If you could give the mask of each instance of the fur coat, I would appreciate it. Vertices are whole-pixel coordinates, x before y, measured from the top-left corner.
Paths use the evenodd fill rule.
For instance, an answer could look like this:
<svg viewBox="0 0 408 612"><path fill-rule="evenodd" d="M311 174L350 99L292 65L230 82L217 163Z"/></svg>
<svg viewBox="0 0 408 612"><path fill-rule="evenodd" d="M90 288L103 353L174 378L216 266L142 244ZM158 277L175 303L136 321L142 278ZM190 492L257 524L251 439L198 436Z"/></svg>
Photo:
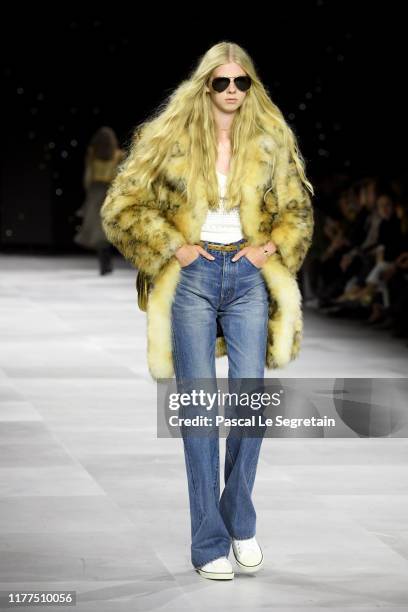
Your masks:
<svg viewBox="0 0 408 612"><path fill-rule="evenodd" d="M201 229L207 215L208 205L202 181L197 185L197 198L192 206L183 194L189 164L187 135L183 135L175 143L159 176L159 189L150 191L139 189L136 196L127 192L127 181L121 180L120 171L112 184L101 210L102 225L108 239L137 269L153 276L153 287L150 293L147 308L147 356L149 371L154 379L171 378L174 374L171 337L171 306L180 276L181 267L174 253L182 244L197 244L200 240ZM250 143L242 183L243 196L240 205L240 216L243 235L251 245L257 246L272 240L279 249L267 259L261 270L269 294L268 335L265 365L268 369L281 368L297 357L300 349L303 327L301 296L297 279L297 273L311 244L314 224L313 210L309 193L300 179L294 160L290 157L288 148L284 146L277 127L276 133L258 135ZM216 342L216 358L228 354L220 326Z"/></svg>

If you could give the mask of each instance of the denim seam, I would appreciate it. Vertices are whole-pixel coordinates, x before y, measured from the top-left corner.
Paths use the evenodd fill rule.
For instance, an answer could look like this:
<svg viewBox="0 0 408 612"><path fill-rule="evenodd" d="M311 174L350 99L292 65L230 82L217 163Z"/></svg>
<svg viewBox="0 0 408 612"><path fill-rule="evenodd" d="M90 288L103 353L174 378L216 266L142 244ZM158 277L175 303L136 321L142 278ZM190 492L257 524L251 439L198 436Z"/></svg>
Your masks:
<svg viewBox="0 0 408 612"><path fill-rule="evenodd" d="M177 344L176 335L173 327L173 323L172 321L171 327L173 342L173 347L174 359L177 365L177 370L178 372L180 369L180 363L177 348ZM174 368L175 369L176 371L176 368Z"/></svg>
<svg viewBox="0 0 408 612"><path fill-rule="evenodd" d="M258 461L258 454L255 454L253 458L251 466L248 477L248 481L252 481L251 480L254 475L255 474Z"/></svg>
<svg viewBox="0 0 408 612"><path fill-rule="evenodd" d="M238 509L236 505L234 510L232 518L231 516L230 524L233 525L235 518L237 514L237 511ZM234 467L235 462L229 450L228 451L228 453L231 459L231 463L232 465L231 472ZM228 445L227 440L226 443L226 449L228 449Z"/></svg>
<svg viewBox="0 0 408 612"><path fill-rule="evenodd" d="M203 519L203 515L199 501L199 498L193 473L189 456L188 449L184 449L186 450L185 454L188 468L190 475L193 491L195 499L193 503L195 503L197 507L198 521L198 530L201 525Z"/></svg>
<svg viewBox="0 0 408 612"><path fill-rule="evenodd" d="M216 493L216 485L218 480L219 472L219 451L215 450L216 456L216 463L214 477L213 485L214 493Z"/></svg>
<svg viewBox="0 0 408 612"><path fill-rule="evenodd" d="M229 459L233 467L234 461L234 460L229 449L228 444L228 439L226 442L226 451L228 454Z"/></svg>

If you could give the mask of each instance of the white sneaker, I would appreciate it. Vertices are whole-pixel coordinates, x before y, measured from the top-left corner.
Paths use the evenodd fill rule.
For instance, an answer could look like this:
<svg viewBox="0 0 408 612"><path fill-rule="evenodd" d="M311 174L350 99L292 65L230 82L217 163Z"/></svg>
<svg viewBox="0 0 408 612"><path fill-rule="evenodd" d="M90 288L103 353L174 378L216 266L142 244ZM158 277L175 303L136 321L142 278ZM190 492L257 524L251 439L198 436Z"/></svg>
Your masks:
<svg viewBox="0 0 408 612"><path fill-rule="evenodd" d="M263 554L261 549L257 542L255 537L242 540L232 538L232 546L237 565L246 573L253 573L258 571L263 565Z"/></svg>
<svg viewBox="0 0 408 612"><path fill-rule="evenodd" d="M206 564L200 568L196 568L196 571L202 576L206 578L212 579L223 580L232 579L234 576L234 572L231 564L227 557L223 556L216 559Z"/></svg>

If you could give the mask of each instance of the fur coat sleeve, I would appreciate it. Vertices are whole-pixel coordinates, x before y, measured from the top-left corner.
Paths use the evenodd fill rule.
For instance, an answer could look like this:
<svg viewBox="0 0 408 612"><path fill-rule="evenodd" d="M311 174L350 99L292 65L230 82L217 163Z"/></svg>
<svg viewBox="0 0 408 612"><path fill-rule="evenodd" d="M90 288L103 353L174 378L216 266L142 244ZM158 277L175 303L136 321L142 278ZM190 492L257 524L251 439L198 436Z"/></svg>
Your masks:
<svg viewBox="0 0 408 612"><path fill-rule="evenodd" d="M124 174L120 170L111 185L101 209L101 220L107 238L122 254L128 260L139 270L154 277L173 255L178 248L187 242L183 235L167 217L161 209L161 201L158 197L155 185L150 189L137 183L137 178L124 178Z"/></svg>
<svg viewBox="0 0 408 612"><path fill-rule="evenodd" d="M277 247L281 261L293 275L296 275L304 260L312 241L314 218L311 198L307 189L302 181L295 163L288 149L281 146L278 150L275 163L274 184L273 190L278 204L278 210L271 233L271 239ZM266 199L273 197L266 193Z"/></svg>

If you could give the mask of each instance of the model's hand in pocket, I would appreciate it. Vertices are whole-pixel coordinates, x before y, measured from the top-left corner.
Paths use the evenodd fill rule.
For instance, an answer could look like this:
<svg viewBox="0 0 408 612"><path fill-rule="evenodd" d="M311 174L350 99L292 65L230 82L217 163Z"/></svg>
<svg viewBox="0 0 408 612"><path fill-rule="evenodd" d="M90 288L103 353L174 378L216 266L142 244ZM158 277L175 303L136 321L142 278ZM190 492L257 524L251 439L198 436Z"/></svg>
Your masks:
<svg viewBox="0 0 408 612"><path fill-rule="evenodd" d="M267 260L270 255L266 255L263 250L267 249L271 255L276 251L276 245L271 241L264 245L258 246L247 246L242 249L235 254L231 260L233 262L237 261L240 257L245 256L255 267L261 268Z"/></svg>
<svg viewBox="0 0 408 612"><path fill-rule="evenodd" d="M185 267L193 262L197 258L201 255L210 260L214 260L216 258L209 253L200 245L192 244L194 245L183 245L174 253L179 262L181 267Z"/></svg>

